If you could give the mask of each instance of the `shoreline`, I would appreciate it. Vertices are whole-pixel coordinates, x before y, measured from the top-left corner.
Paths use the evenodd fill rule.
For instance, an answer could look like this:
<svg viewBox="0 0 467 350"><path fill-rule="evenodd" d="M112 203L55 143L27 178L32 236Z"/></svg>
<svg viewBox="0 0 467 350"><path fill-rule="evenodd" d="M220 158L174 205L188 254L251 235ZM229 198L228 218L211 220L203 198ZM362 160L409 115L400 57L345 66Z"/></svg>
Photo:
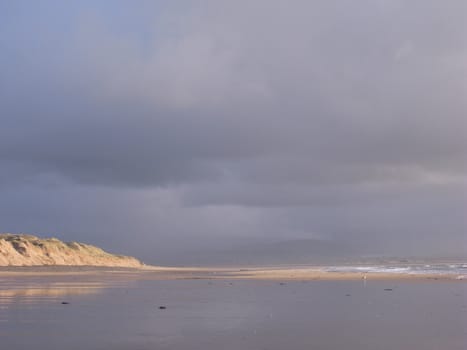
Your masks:
<svg viewBox="0 0 467 350"><path fill-rule="evenodd" d="M354 280L361 280L365 281L378 280L425 280L456 281L460 282L467 281L467 275L452 273L418 273L388 272L366 272L326 271L323 266L307 267L270 268L258 267L224 267L220 268L210 267L169 267L147 266L139 268L78 266L9 266L0 268L0 278L13 277L77 276L95 276L99 275L127 277L145 280L172 280L183 279L220 280L234 279L234 280L311 281Z"/></svg>

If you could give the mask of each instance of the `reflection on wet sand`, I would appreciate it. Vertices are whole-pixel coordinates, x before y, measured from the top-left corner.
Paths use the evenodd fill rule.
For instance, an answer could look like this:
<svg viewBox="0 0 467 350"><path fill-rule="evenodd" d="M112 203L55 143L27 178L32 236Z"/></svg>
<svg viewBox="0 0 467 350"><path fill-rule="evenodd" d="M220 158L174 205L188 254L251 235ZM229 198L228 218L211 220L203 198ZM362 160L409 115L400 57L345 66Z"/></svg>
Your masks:
<svg viewBox="0 0 467 350"><path fill-rule="evenodd" d="M75 295L87 295L100 293L107 285L103 283L95 282L59 282L57 283L45 283L47 284L34 283L30 284L24 283L13 285L9 285L5 288L1 285L0 294L0 305L15 303L35 303L44 300L56 299L60 297Z"/></svg>

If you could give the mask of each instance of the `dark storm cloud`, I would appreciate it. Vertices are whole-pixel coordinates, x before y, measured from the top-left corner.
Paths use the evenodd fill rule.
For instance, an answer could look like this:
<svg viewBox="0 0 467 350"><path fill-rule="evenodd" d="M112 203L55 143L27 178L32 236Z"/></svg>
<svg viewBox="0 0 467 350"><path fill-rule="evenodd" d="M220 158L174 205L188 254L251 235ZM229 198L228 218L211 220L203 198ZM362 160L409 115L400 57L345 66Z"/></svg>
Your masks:
<svg viewBox="0 0 467 350"><path fill-rule="evenodd" d="M466 177L467 8L464 1L329 1L217 1L185 2L173 7L150 1L130 9L128 4L100 2L96 7L87 3L69 8L48 3L33 13L23 6L6 5L0 30L0 116L0 190L56 183L76 194L79 188L92 188L88 195L105 203L102 187L122 198L142 198L141 189L155 194L153 199L143 198L135 208L128 208L128 220L149 236L150 214L139 220L130 211L145 207L164 209L167 203L159 198L161 187L176 199L169 217L186 223L183 229L168 220L156 228L186 236L190 230L210 236L240 236L242 231L251 236L285 236L300 232L305 236L335 236L338 231L388 237L399 243L406 234L436 236L434 228L414 225L421 217L405 218L395 234L382 229L386 207L397 198L401 209L422 213L430 201L439 203L438 212L454 203L465 207ZM222 213L228 207L238 232L223 232L217 223L202 224L193 219L204 210ZM293 212L318 207L322 215L292 230ZM450 237L458 242L464 237L465 223L460 216L440 215L440 222L456 221ZM360 214L371 208L376 219L365 222ZM83 230L98 224L99 218L87 218ZM283 225L275 225L276 207L282 211ZM353 224L343 219L346 210L352 213ZM66 201L64 193L57 189L57 202ZM23 190L22 199L35 192ZM328 222L341 220L343 224L334 226ZM72 209L79 213L83 204Z"/></svg>
<svg viewBox="0 0 467 350"><path fill-rule="evenodd" d="M466 149L465 126L465 53L464 24L455 20L464 5L460 2L439 9L427 3L419 3L412 8L373 2L362 8L346 5L297 2L295 6L285 6L279 2L255 2L246 9L242 6L211 4L198 14L198 20L182 27L179 37L164 40L145 57L141 57L140 48L101 29L81 29L80 24L69 42L26 58L24 62L4 66L4 70L22 70L22 79L12 74L3 84L3 96L15 92L3 106L2 157L37 165L84 183L141 185L191 181L205 177L209 180L220 175L225 164L229 170L242 172L255 162L237 162L239 158L265 156L276 159L275 166L262 172L261 180L266 181L285 165L291 177L308 177L310 172L334 172L335 167L350 168L349 180L355 177L353 168L361 166L362 178L368 167L381 167L369 173L385 175L384 167L417 165L444 172L460 166ZM412 12L417 8L427 16L421 21ZM54 62L55 53L63 49L61 63ZM309 176L312 183L316 176Z"/></svg>

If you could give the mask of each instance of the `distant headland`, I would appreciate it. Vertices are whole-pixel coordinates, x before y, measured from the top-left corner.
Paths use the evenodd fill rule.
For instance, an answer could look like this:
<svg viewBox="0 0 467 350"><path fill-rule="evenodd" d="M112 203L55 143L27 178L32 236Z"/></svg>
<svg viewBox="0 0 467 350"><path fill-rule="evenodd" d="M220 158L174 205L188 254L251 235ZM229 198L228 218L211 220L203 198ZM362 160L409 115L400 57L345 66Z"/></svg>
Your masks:
<svg viewBox="0 0 467 350"><path fill-rule="evenodd" d="M4 233L0 235L0 266L91 266L118 267L139 268L145 265L137 259L133 257L111 254L97 247L83 243L73 242L63 242L55 238L50 238L42 239L33 235Z"/></svg>

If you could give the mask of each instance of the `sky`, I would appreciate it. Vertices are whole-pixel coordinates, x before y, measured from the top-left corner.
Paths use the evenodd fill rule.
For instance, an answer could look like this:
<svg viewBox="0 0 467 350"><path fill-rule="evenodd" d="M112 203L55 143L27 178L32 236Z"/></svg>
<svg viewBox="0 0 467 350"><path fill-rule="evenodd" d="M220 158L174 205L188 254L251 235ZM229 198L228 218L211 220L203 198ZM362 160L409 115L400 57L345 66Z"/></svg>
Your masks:
<svg viewBox="0 0 467 350"><path fill-rule="evenodd" d="M0 1L0 232L28 233L96 244L112 251L135 255L150 263L173 264L194 262L196 254L287 241L323 241L356 248L359 254L420 255L467 255L467 3L463 0L352 0L124 1L22 1Z"/></svg>

